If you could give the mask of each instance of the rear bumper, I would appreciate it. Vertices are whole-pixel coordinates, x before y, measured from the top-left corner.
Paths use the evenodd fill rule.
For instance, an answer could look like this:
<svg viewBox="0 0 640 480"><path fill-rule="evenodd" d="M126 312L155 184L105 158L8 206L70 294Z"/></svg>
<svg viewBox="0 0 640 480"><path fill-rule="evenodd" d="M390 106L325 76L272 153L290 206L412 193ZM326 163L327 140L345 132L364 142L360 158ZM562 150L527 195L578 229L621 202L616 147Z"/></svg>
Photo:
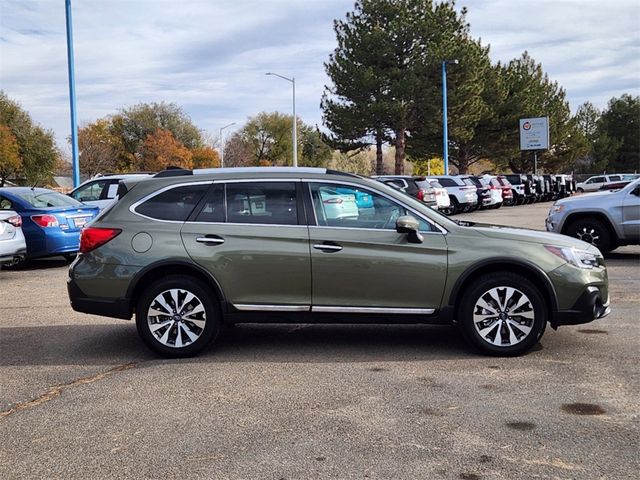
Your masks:
<svg viewBox="0 0 640 480"><path fill-rule="evenodd" d="M597 286L588 286L570 310L564 310L555 312L551 321L551 325L555 328L561 325L577 325L591 322L598 319L606 317L611 311L608 298L603 298L601 291Z"/></svg>
<svg viewBox="0 0 640 480"><path fill-rule="evenodd" d="M85 295L72 278L67 279L67 288L71 306L74 310L83 313L123 319L132 319L132 313L130 303L126 298L111 300L89 297Z"/></svg>
<svg viewBox="0 0 640 480"><path fill-rule="evenodd" d="M27 251L26 248L22 248L11 254L4 253L0 255L0 265L4 263L11 263L25 259Z"/></svg>

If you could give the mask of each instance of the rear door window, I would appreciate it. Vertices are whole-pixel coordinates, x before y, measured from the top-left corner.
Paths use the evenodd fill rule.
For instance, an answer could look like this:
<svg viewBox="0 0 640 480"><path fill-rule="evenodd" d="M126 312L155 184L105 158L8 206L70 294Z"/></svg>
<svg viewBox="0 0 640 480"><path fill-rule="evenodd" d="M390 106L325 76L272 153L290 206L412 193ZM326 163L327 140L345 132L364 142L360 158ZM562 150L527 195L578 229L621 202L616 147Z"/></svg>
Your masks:
<svg viewBox="0 0 640 480"><path fill-rule="evenodd" d="M224 203L224 192L225 188L224 184L215 184L209 191L205 203L195 219L196 222L217 223L225 222L226 218Z"/></svg>
<svg viewBox="0 0 640 480"><path fill-rule="evenodd" d="M209 188L210 184L194 184L171 188L159 194L158 194L138 205L135 209L137 213L154 219L170 221L186 221L189 216Z"/></svg>
<svg viewBox="0 0 640 480"><path fill-rule="evenodd" d="M298 218L296 188L296 182L247 182L245 183L227 183L226 188L227 222L232 223L293 225L298 225Z"/></svg>

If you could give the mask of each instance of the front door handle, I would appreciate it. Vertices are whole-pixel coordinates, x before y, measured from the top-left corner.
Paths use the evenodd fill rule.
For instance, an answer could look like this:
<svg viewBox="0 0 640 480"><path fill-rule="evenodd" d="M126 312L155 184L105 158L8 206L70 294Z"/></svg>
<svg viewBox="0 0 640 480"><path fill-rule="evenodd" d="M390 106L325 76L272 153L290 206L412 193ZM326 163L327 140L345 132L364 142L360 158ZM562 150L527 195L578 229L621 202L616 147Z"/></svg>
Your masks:
<svg viewBox="0 0 640 480"><path fill-rule="evenodd" d="M337 244L333 243L325 243L321 244L317 244L313 245L313 248L319 250L327 252L336 252L340 251L344 248L343 247Z"/></svg>
<svg viewBox="0 0 640 480"><path fill-rule="evenodd" d="M205 236L199 237L196 238L196 242L211 245L218 245L224 243L225 241L224 239L216 235L209 235Z"/></svg>

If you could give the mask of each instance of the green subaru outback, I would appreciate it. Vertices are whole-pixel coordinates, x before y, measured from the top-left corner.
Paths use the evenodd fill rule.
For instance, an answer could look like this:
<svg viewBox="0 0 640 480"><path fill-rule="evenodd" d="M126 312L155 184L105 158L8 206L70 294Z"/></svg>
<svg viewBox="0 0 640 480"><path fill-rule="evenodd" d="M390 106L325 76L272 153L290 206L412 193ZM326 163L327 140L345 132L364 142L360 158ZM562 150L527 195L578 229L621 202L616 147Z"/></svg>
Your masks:
<svg viewBox="0 0 640 480"><path fill-rule="evenodd" d="M599 250L586 243L558 234L453 221L403 193L374 180L321 168L271 168L168 170L149 179L122 181L118 199L82 231L80 253L69 269L68 290L72 307L79 312L129 319L135 314L138 332L146 344L158 354L177 357L194 355L215 339L222 325L248 322L341 323L419 323L458 324L464 337L482 353L509 356L525 353L541 338L546 326L587 323L610 313L606 268Z"/></svg>

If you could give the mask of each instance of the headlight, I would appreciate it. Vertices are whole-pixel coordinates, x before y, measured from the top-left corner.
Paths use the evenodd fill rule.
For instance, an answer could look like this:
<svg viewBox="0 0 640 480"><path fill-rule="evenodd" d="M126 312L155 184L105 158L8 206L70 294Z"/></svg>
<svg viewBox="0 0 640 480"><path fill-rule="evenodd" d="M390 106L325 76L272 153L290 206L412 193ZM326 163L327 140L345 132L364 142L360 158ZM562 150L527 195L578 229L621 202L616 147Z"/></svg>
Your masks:
<svg viewBox="0 0 640 480"><path fill-rule="evenodd" d="M598 255L587 251L570 247L561 247L546 245L544 246L548 251L565 260L569 263L579 268L590 269L598 265Z"/></svg>
<svg viewBox="0 0 640 480"><path fill-rule="evenodd" d="M564 211L565 207L565 205L553 205L550 210L549 212L549 216L553 215L560 212Z"/></svg>

